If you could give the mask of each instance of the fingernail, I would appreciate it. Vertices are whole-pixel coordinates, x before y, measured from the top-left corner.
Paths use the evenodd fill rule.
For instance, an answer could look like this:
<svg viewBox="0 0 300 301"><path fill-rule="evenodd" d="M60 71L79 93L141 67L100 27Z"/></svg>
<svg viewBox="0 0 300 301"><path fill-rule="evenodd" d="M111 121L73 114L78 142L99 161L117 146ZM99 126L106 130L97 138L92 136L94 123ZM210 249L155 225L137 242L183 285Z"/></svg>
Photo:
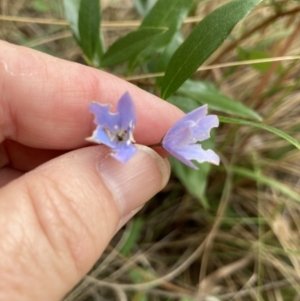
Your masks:
<svg viewBox="0 0 300 301"><path fill-rule="evenodd" d="M98 169L120 210L120 214L123 216L127 215L131 212L143 205L166 185L168 181L170 173L170 167L168 161L159 156L155 151L145 146L137 145L138 151L129 161L124 164L109 156L100 162Z"/></svg>

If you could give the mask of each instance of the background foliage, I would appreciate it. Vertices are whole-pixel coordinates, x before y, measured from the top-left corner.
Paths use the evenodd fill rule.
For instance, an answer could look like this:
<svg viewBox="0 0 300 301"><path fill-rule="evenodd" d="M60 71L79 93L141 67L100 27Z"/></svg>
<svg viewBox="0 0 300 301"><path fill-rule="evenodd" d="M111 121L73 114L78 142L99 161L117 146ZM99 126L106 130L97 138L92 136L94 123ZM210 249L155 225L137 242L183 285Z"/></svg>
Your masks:
<svg viewBox="0 0 300 301"><path fill-rule="evenodd" d="M211 139L203 145L207 148L213 148L220 154L222 162L220 168L206 164L199 165L199 171L192 170L171 157L173 175L167 187L144 207L138 215L119 232L93 269L64 300L208 300L299 300L300 290L300 203L299 178L300 174L299 133L300 126L299 73L299 2L290 0L236 0L232 1L170 0L114 0L106 1L54 0L19 0L13 1L1 0L0 37L11 42L28 46L53 55L106 70L119 76L165 99L187 112L205 103L220 117L221 126L214 131Z"/></svg>

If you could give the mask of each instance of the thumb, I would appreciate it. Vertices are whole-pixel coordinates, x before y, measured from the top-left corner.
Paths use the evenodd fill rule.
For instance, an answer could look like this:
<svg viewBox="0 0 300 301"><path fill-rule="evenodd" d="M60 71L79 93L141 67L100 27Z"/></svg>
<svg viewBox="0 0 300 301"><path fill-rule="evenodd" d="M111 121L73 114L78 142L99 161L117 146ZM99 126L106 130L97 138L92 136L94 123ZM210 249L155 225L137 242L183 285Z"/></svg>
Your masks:
<svg viewBox="0 0 300 301"><path fill-rule="evenodd" d="M149 199L167 184L170 171L168 162L150 149L139 145L137 154L125 164L120 163L108 155L107 148L100 146L93 146L70 152L45 164L3 187L0 192L0 300L60 300L83 276L89 270L99 257L118 228L123 224Z"/></svg>

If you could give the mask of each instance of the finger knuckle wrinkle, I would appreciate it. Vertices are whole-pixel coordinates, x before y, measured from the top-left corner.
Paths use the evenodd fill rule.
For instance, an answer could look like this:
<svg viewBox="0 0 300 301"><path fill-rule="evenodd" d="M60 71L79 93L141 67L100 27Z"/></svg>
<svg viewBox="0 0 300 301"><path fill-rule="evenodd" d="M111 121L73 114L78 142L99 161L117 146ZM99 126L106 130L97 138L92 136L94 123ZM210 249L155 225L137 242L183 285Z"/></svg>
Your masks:
<svg viewBox="0 0 300 301"><path fill-rule="evenodd" d="M93 240L87 226L78 212L74 208L74 200L65 188L50 177L43 175L34 183L32 181L28 186L29 195L34 209L37 221L42 232L53 249L55 254L59 257L59 261L63 261L63 265L69 264L71 266L75 269L77 274L82 274L82 261L84 257L85 250L87 245L91 248L93 248Z"/></svg>

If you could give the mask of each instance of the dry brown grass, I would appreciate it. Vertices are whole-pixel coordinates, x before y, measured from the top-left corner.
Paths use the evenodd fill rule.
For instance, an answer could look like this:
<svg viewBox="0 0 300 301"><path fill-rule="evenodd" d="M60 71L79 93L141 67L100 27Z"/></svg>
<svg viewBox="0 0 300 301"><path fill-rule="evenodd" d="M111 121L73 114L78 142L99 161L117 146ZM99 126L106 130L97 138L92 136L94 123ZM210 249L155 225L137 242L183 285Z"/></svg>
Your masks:
<svg viewBox="0 0 300 301"><path fill-rule="evenodd" d="M176 178L172 178L167 187L144 208L136 220L131 222L118 233L92 272L65 300L73 300L204 300L208 301L223 300L246 300L295 301L300 300L300 198L296 200L283 193L282 186L300 196L300 152L285 141L268 132L244 126L223 125L217 131L217 147L222 150L222 168L214 170L211 175L207 194L210 202L210 209L205 211L199 202L190 196ZM208 79L215 82L224 93L256 109L264 118L264 123L278 128L300 140L300 102L298 77L300 70L298 60L275 62L268 72L261 73L249 65L221 68L217 66L208 71L199 71L194 77ZM299 13L291 13L299 8L299 3L291 1L276 1L286 5L275 19L274 9L265 2L235 29L233 34L205 65L238 62L236 46L252 49L264 41L275 39L264 47L272 57L300 56ZM40 49L68 60L81 61L81 52L72 39L69 29L65 26L61 1L50 1L57 8L44 12L38 12L32 9L33 0L1 1L1 15L7 18L1 22L0 33L2 39ZM104 11L105 26L103 30L106 41L110 43L122 33L131 29L138 24L137 15L132 8L131 1L116 0L111 2L107 1ZM195 17L199 19L219 5L221 1L208 1L200 4ZM128 254L122 253L128 242L128 237L136 232L137 237ZM253 171L255 178L236 173L234 166L242 167ZM146 74L138 74L133 80L137 83ZM51 24L35 23L37 17ZM257 30L247 37L247 32L260 25ZM279 74L275 72L279 64L283 71ZM15 21L14 16L28 19L21 20ZM192 26L188 21L185 31Z"/></svg>

